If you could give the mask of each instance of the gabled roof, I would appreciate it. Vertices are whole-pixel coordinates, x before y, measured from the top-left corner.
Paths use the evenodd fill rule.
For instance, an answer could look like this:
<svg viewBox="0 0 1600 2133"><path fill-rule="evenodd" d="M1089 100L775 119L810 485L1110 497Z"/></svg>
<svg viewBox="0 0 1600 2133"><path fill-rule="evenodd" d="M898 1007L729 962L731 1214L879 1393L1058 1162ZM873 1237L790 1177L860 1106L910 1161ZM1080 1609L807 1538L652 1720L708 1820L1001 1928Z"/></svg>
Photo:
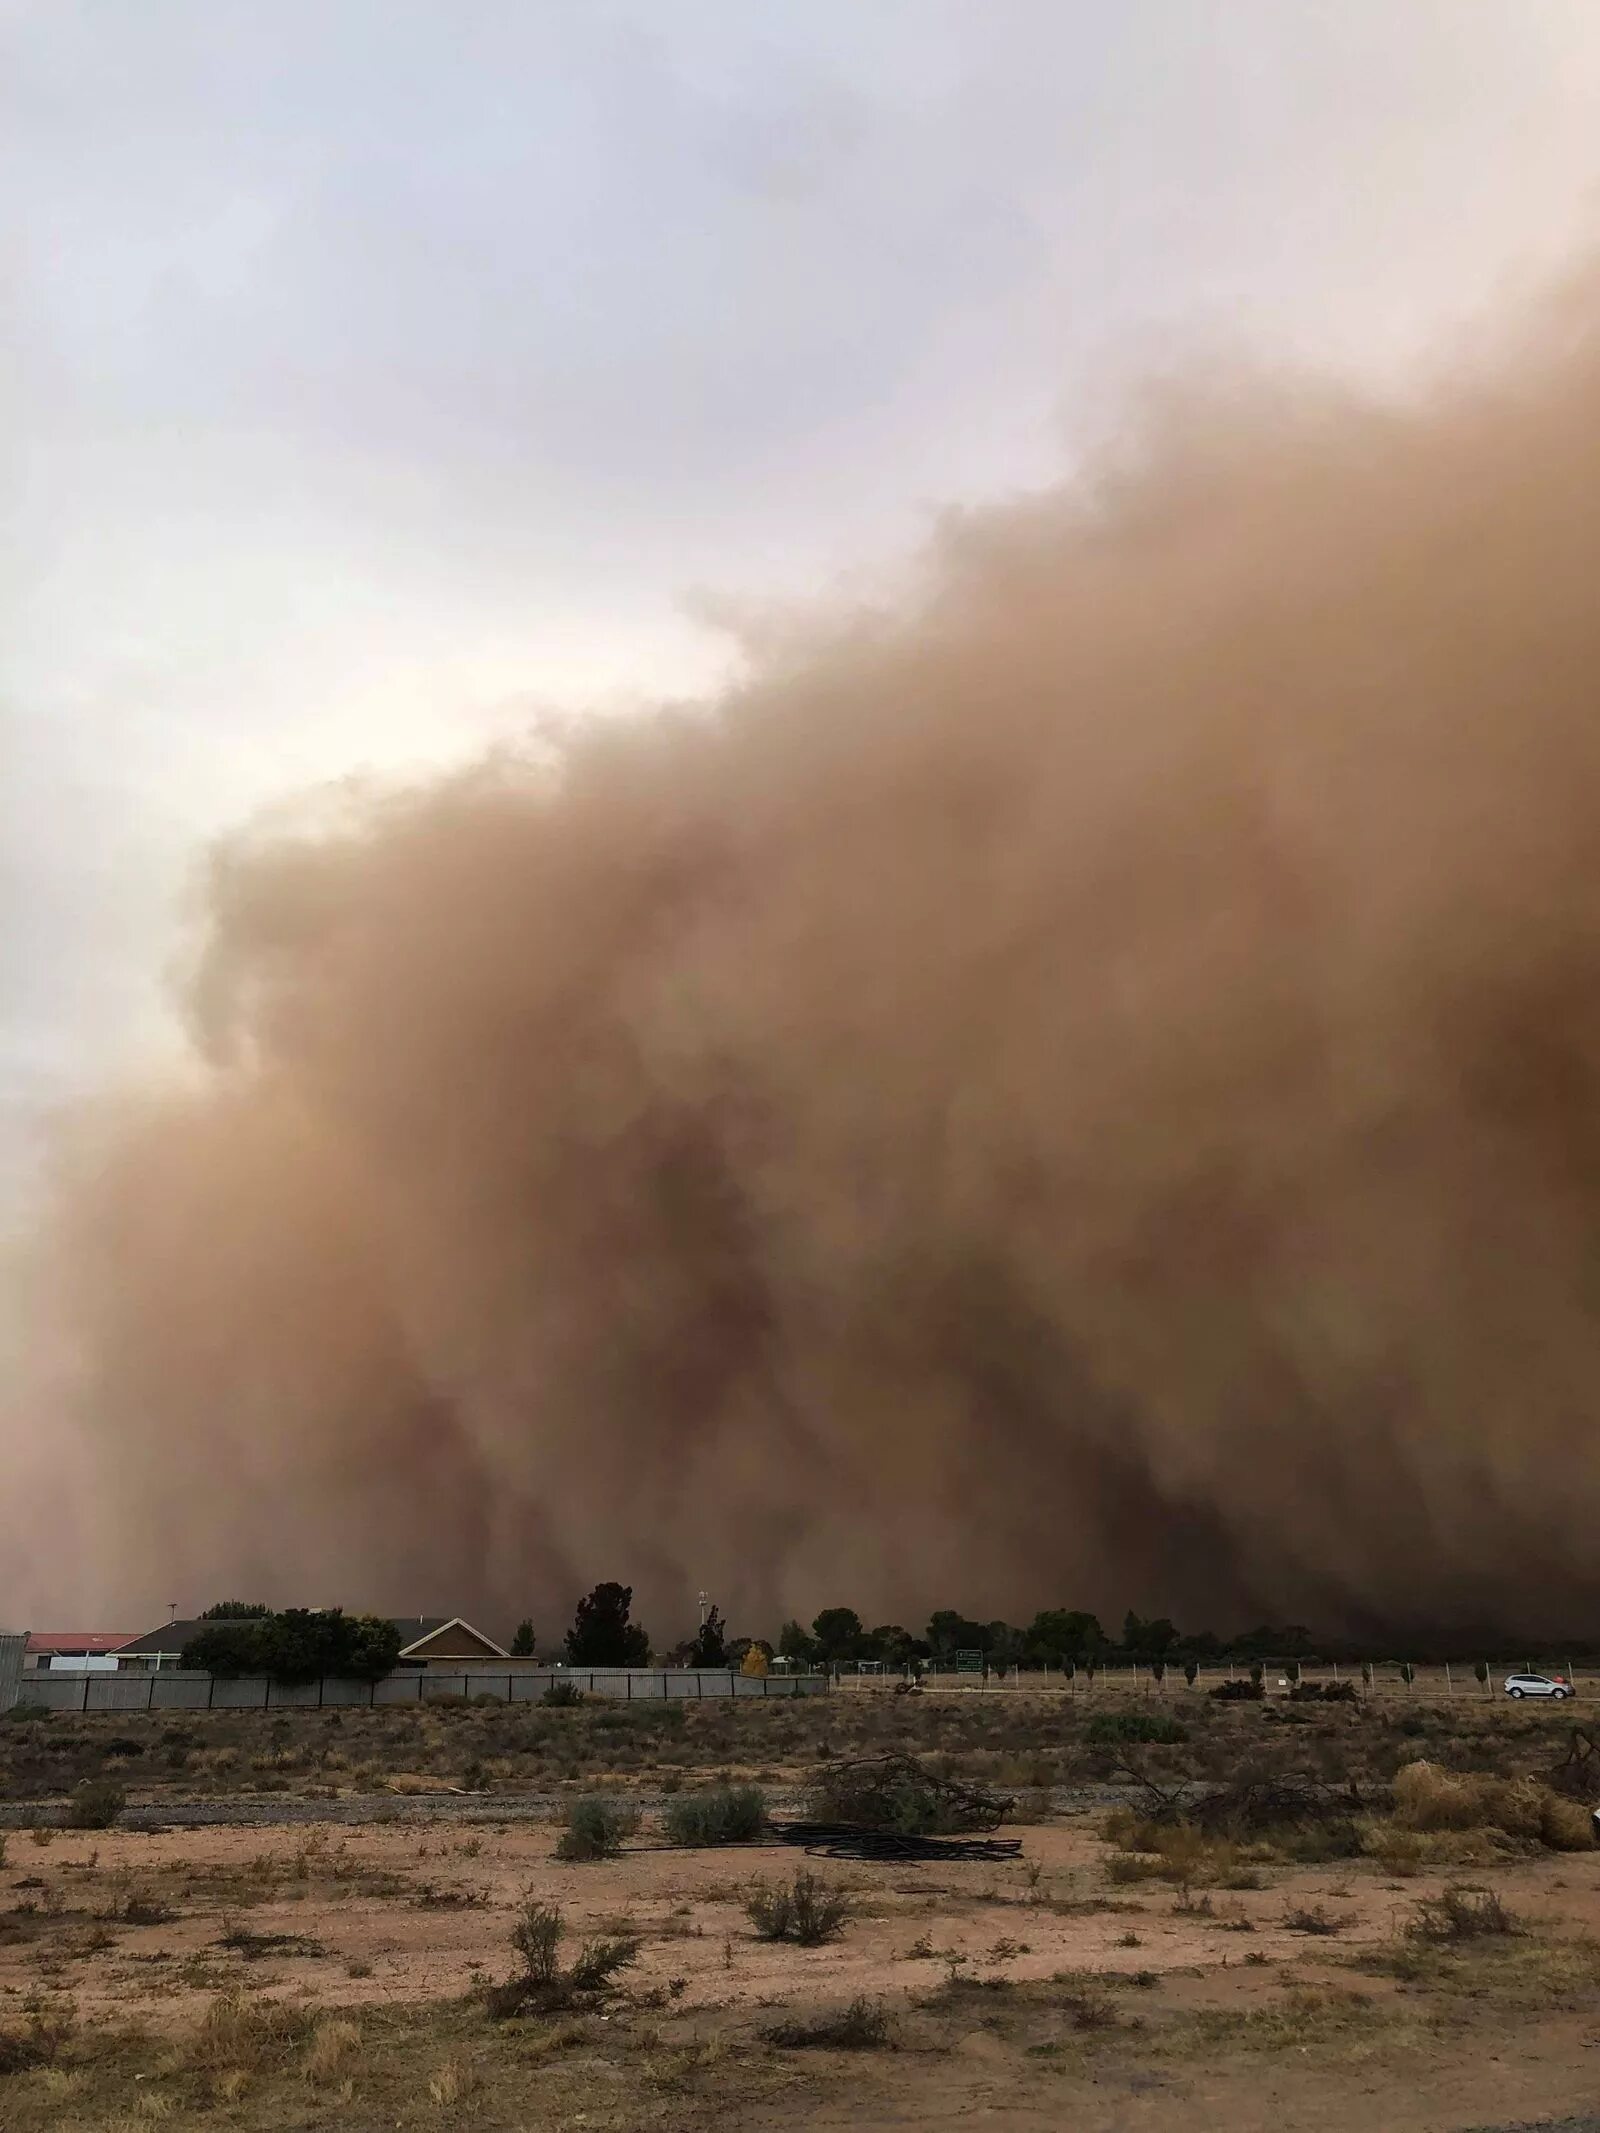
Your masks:
<svg viewBox="0 0 1600 2133"><path fill-rule="evenodd" d="M121 1648L123 1652L134 1655L178 1653L195 1636L207 1629L228 1626L229 1622L240 1618L209 1618L205 1619L177 1619L133 1639Z"/></svg>
<svg viewBox="0 0 1600 2133"><path fill-rule="evenodd" d="M416 1656L420 1649L447 1630L460 1629L484 1645L493 1656L504 1657L510 1656L501 1645L462 1617L417 1617L388 1617L402 1638L401 1658Z"/></svg>
<svg viewBox="0 0 1600 2133"><path fill-rule="evenodd" d="M26 1650L31 1653L46 1653L66 1655L88 1655L113 1652L134 1643L137 1632L28 1632Z"/></svg>

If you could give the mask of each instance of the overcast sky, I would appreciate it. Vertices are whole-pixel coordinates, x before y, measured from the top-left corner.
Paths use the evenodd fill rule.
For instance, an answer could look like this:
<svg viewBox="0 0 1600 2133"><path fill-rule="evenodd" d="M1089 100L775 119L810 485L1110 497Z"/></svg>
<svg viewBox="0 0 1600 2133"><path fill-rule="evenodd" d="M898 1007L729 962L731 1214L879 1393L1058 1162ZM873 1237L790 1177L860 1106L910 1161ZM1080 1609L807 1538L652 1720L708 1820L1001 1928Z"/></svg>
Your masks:
<svg viewBox="0 0 1600 2133"><path fill-rule="evenodd" d="M266 800L345 771L450 759L523 724L536 703L614 704L703 684L726 656L684 597L805 595L904 554L941 503L1001 496L1059 474L1128 376L1218 346L1392 377L1447 340L1451 325L1570 256L1594 230L1600 185L1600 7L1583 0L587 0L102 0L0 0L0 1196L16 1203L40 1109L159 1043L178 903L197 848Z"/></svg>

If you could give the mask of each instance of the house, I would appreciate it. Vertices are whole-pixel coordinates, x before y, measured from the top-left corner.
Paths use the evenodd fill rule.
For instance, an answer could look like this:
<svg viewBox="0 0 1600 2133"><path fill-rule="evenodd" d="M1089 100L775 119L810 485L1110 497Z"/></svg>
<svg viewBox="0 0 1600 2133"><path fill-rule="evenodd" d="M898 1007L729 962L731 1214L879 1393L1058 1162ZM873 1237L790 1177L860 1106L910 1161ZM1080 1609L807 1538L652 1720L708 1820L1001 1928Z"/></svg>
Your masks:
<svg viewBox="0 0 1600 2133"><path fill-rule="evenodd" d="M506 1660L509 1654L499 1644L461 1617L415 1616L390 1618L401 1639L400 1667L419 1667L441 1661L459 1666L463 1661ZM151 1670L178 1666L184 1647L202 1631L229 1625L219 1618L174 1620L123 1644L116 1655L118 1665L128 1669Z"/></svg>
<svg viewBox="0 0 1600 2133"><path fill-rule="evenodd" d="M23 1671L59 1671L66 1672L115 1671L118 1665L118 1653L136 1639L134 1632L30 1632L27 1637L23 1661Z"/></svg>
<svg viewBox="0 0 1600 2133"><path fill-rule="evenodd" d="M174 1619L154 1630L133 1638L120 1647L116 1655L119 1669L149 1671L178 1665L184 1646L203 1630L219 1626L215 1619Z"/></svg>
<svg viewBox="0 0 1600 2133"><path fill-rule="evenodd" d="M423 1617L389 1617L403 1640L398 1663L403 1666L424 1665L439 1662L479 1661L509 1658L506 1650L463 1618Z"/></svg>

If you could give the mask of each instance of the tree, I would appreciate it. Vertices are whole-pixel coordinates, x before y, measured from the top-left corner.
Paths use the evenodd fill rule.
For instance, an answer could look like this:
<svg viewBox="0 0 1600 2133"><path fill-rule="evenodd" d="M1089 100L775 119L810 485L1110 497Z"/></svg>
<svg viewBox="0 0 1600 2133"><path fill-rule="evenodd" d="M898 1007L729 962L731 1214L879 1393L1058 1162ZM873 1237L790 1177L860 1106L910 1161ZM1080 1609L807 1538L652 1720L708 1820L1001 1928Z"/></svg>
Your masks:
<svg viewBox="0 0 1600 2133"><path fill-rule="evenodd" d="M223 1619L232 1620L264 1619L274 1611L264 1603L249 1603L231 1600L215 1604L203 1610L197 1620L208 1621Z"/></svg>
<svg viewBox="0 0 1600 2133"><path fill-rule="evenodd" d="M796 1620L790 1619L783 1624L778 1643L778 1654L795 1665L810 1666L816 1663L818 1653L815 1641Z"/></svg>
<svg viewBox="0 0 1600 2133"><path fill-rule="evenodd" d="M832 1666L857 1656L863 1637L863 1626L856 1610L846 1607L824 1609L813 1621L812 1632L819 1657L826 1664Z"/></svg>
<svg viewBox="0 0 1600 2133"><path fill-rule="evenodd" d="M573 1627L565 1633L565 1647L570 1663L583 1666L644 1666L650 1662L649 1636L643 1628L629 1623L633 1588L609 1581L598 1585L578 1603Z"/></svg>
<svg viewBox="0 0 1600 2133"><path fill-rule="evenodd" d="M945 1660L959 1650L977 1650L988 1653L992 1637L988 1627L964 1617L954 1610L942 1610L933 1614L928 1625L927 1640L934 1655Z"/></svg>
<svg viewBox="0 0 1600 2133"><path fill-rule="evenodd" d="M1191 1657L1185 1661L1183 1668L1184 1677L1188 1686L1193 1688L1197 1679L1199 1668L1198 1659Z"/></svg>
<svg viewBox="0 0 1600 2133"><path fill-rule="evenodd" d="M1473 1672L1479 1684L1487 1690L1489 1678L1489 1667L1487 1661L1480 1658L1474 1665Z"/></svg>
<svg viewBox="0 0 1600 2133"><path fill-rule="evenodd" d="M531 1618L524 1618L518 1625L514 1633L509 1649L512 1656L519 1657L530 1657L535 1654L536 1646L534 1628Z"/></svg>
<svg viewBox="0 0 1600 2133"><path fill-rule="evenodd" d="M402 1644L394 1623L375 1616L347 1617L339 1610L294 1609L231 1621L216 1620L189 1640L182 1653L182 1664L223 1677L263 1674L287 1685L308 1683L324 1677L376 1680L394 1669Z"/></svg>
<svg viewBox="0 0 1600 2133"><path fill-rule="evenodd" d="M688 1665L701 1668L721 1668L728 1663L722 1618L717 1607L713 1604L691 1644Z"/></svg>
<svg viewBox="0 0 1600 2133"><path fill-rule="evenodd" d="M1091 1646L1103 1642L1103 1632L1096 1616L1086 1611L1054 1609L1038 1612L1026 1635L1030 1651L1044 1661L1065 1667L1068 1663L1081 1661Z"/></svg>
<svg viewBox="0 0 1600 2133"><path fill-rule="evenodd" d="M1167 1618L1142 1619L1130 1609L1125 1618L1123 1636L1123 1648L1130 1661L1149 1664L1159 1659L1164 1660L1171 1648L1178 1640L1178 1634L1173 1623Z"/></svg>

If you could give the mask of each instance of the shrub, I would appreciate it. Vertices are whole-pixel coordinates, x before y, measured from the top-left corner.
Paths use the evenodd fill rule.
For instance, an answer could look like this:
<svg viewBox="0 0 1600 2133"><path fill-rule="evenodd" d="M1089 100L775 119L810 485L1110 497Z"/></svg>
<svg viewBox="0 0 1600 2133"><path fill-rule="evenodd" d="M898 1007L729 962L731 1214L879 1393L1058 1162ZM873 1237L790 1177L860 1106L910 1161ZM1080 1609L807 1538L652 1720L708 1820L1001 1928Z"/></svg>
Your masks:
<svg viewBox="0 0 1600 2133"><path fill-rule="evenodd" d="M1262 1681L1258 1678L1253 1678L1227 1680L1213 1687L1208 1693L1213 1700L1224 1701L1258 1701L1264 1699L1265 1691Z"/></svg>
<svg viewBox="0 0 1600 2133"><path fill-rule="evenodd" d="M673 1844L685 1847L699 1847L750 1842L760 1834L765 1818L765 1801L760 1789L753 1786L725 1786L675 1797L668 1805L664 1819L666 1834Z"/></svg>
<svg viewBox="0 0 1600 2133"><path fill-rule="evenodd" d="M882 2004L858 1995L842 2010L808 2020L790 2020L769 2026L763 2033L766 2041L779 2049L818 2048L848 2050L894 2048L894 2023Z"/></svg>
<svg viewBox="0 0 1600 2133"><path fill-rule="evenodd" d="M530 1900L523 1906L509 1938L522 1960L522 1968L503 1984L490 1987L483 1997L489 2014L499 2020L527 2012L559 2012L609 1991L617 1973L635 1960L639 1942L630 1936L601 1936L583 1944L575 1960L564 1968L559 1953L566 1930L560 1909Z"/></svg>
<svg viewBox="0 0 1600 2133"><path fill-rule="evenodd" d="M1456 1886L1447 1887L1437 1898L1424 1898L1417 1903L1414 1916L1405 1929L1410 1939L1439 1943L1453 1943L1482 1938L1514 1935L1521 1929L1518 1921L1496 1892Z"/></svg>
<svg viewBox="0 0 1600 2133"><path fill-rule="evenodd" d="M572 1681L553 1681L545 1690L539 1700L542 1706L556 1708L571 1708L582 1704L585 1700L583 1694Z"/></svg>
<svg viewBox="0 0 1600 2133"><path fill-rule="evenodd" d="M1311 1906L1303 1904L1286 1909L1283 1924L1289 1930L1312 1936L1327 1937L1335 1935L1342 1930L1343 1921L1330 1916L1322 1905Z"/></svg>
<svg viewBox="0 0 1600 2133"><path fill-rule="evenodd" d="M591 1861L613 1855L638 1827L638 1811L628 1803L607 1798L601 1795L587 1795L573 1802L568 1810L567 1825L556 1845L556 1857L568 1861Z"/></svg>
<svg viewBox="0 0 1600 2133"><path fill-rule="evenodd" d="M771 1941L790 1941L807 1946L821 1945L840 1936L849 1911L847 1899L804 1868L796 1872L792 1886L760 1883L751 1892L744 1906L759 1939Z"/></svg>
<svg viewBox="0 0 1600 2133"><path fill-rule="evenodd" d="M1325 1684L1297 1681L1289 1692L1288 1700L1294 1702L1353 1703L1358 1700L1355 1685L1349 1681L1339 1681Z"/></svg>
<svg viewBox="0 0 1600 2133"><path fill-rule="evenodd" d="M1504 1779L1484 1773L1457 1774L1424 1760L1404 1766L1393 1779L1395 1819L1401 1826L1418 1832L1493 1830L1526 1843L1538 1842L1557 1850L1588 1850L1594 1845L1590 1818L1579 1803L1561 1798L1531 1778Z"/></svg>
<svg viewBox="0 0 1600 2133"><path fill-rule="evenodd" d="M1169 1715L1136 1711L1099 1711L1089 1719L1085 1729L1085 1741L1094 1744L1125 1743L1176 1744L1187 1740L1187 1732L1183 1725Z"/></svg>
<svg viewBox="0 0 1600 2133"><path fill-rule="evenodd" d="M68 1798L67 1823L70 1828L84 1830L108 1829L116 1823L126 1804L126 1792L115 1781L103 1777L82 1781Z"/></svg>
<svg viewBox="0 0 1600 2133"><path fill-rule="evenodd" d="M21 1699L10 1707L4 1714L5 1718L12 1722L25 1722L45 1719L50 1716L51 1708L48 1704L38 1701Z"/></svg>

